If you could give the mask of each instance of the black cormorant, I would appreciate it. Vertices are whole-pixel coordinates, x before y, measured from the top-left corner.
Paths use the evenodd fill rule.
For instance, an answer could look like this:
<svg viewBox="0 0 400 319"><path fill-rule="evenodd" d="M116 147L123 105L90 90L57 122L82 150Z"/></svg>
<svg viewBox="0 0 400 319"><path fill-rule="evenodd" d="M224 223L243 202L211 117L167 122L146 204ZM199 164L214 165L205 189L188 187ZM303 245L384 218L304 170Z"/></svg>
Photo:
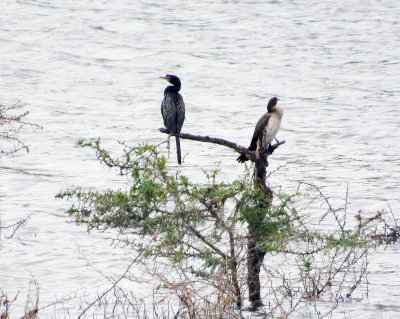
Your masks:
<svg viewBox="0 0 400 319"><path fill-rule="evenodd" d="M259 120L256 125L249 149L249 150L253 151L257 150L258 154L261 154L267 151L270 153L272 153L274 149L271 144L272 141L280 128L283 111L282 107L277 105L278 100L277 96L269 100L267 108L268 112L263 115ZM244 154L241 154L237 159L238 162L242 163L247 160L248 160Z"/></svg>
<svg viewBox="0 0 400 319"><path fill-rule="evenodd" d="M180 79L177 76L168 74L164 77L159 77L166 80L173 85L171 86L167 86L164 91L164 97L161 106L161 112L165 126L171 133L175 134L179 134L181 130L185 117L185 105L182 97L180 93L177 93L180 91L181 85ZM178 136L175 136L176 140L177 160L179 165L181 163L181 157L180 140Z"/></svg>

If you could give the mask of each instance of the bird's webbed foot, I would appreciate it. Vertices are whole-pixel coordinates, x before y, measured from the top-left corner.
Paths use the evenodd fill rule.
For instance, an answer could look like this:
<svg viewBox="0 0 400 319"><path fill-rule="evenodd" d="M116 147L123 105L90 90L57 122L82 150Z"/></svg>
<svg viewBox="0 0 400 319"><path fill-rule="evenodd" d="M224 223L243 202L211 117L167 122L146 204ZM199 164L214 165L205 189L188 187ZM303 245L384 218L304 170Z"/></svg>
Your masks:
<svg viewBox="0 0 400 319"><path fill-rule="evenodd" d="M269 144L267 151L270 155L271 154L274 152L275 148L272 144Z"/></svg>

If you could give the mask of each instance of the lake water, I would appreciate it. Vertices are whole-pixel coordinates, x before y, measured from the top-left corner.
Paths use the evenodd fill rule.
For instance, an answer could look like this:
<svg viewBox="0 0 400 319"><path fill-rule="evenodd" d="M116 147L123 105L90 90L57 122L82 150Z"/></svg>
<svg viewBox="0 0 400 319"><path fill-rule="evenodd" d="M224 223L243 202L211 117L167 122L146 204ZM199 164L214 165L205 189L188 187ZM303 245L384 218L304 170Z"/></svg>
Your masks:
<svg viewBox="0 0 400 319"><path fill-rule="evenodd" d="M109 284L102 275L88 266L117 277L130 262L129 253L110 245L106 234L88 234L85 228L76 226L64 213L70 204L54 198L55 194L67 187L80 186L102 188L125 184L115 174L104 169L89 151L77 149L74 145L79 138L102 137L106 145L117 149L117 140L124 140L131 144L145 141L159 143L166 139L157 129L162 126L160 105L166 82L157 78L167 73L178 74L182 81L182 94L186 104L186 119L182 131L224 138L248 146L257 119L265 112L268 99L276 95L285 109L284 120L277 138L287 140L270 158L271 168L289 162L293 163L272 176L271 184L289 192L301 181L315 182L334 202L341 203L349 183L349 207L355 211L389 209L400 218L400 126L399 97L400 69L400 1L225 1L221 0L196 2L172 0L156 1L122 0L109 1L23 0L3 0L0 4L0 103L9 106L20 100L18 111L30 110L29 120L44 127L38 131L27 130L20 136L30 147L30 152L0 158L0 214L2 226L10 225L30 215L26 224L9 240L9 229L2 230L0 252L0 289L11 297L21 291L14 307L16 316L23 312L26 293L34 280L39 287L41 305L48 305L67 296L74 296L65 305L67 316L75 317L83 300L90 301ZM369 257L369 295L359 302L341 304L334 318L397 318L400 308L399 245L385 249L380 249ZM181 144L184 162L180 170L194 178L200 177L199 168L211 168L222 160L222 175L232 179L243 170L235 161L237 154L226 148L183 140ZM41 318L59 318L58 308L51 306L41 310ZM145 293L152 292L150 287L135 287ZM174 152L170 164L176 168Z"/></svg>

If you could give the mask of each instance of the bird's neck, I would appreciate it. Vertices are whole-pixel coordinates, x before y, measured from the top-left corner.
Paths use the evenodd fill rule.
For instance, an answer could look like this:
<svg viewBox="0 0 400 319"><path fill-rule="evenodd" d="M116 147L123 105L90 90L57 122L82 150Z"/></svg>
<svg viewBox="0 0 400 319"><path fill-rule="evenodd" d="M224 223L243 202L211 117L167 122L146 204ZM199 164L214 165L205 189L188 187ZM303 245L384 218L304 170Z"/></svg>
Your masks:
<svg viewBox="0 0 400 319"><path fill-rule="evenodd" d="M274 112L280 120L282 118L283 114L283 108L281 106L277 105L275 108Z"/></svg>
<svg viewBox="0 0 400 319"><path fill-rule="evenodd" d="M174 86L168 86L165 88L164 95L168 92L173 93L177 93L179 92L181 87L177 85L172 85Z"/></svg>
<svg viewBox="0 0 400 319"><path fill-rule="evenodd" d="M269 107L268 105L268 110L267 108L268 113L283 113L283 111L282 107L278 106L280 105L276 105L272 107Z"/></svg>

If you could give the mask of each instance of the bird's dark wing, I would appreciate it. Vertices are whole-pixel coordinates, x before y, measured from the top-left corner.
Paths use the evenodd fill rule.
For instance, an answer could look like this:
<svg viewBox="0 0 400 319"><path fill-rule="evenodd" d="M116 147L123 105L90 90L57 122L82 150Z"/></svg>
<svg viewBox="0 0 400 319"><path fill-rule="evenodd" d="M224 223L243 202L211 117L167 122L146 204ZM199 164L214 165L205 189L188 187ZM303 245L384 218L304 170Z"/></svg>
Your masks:
<svg viewBox="0 0 400 319"><path fill-rule="evenodd" d="M175 98L176 108L176 116L175 120L176 124L176 133L180 133L182 127L185 119L185 105L182 96L178 93L177 93Z"/></svg>
<svg viewBox="0 0 400 319"><path fill-rule="evenodd" d="M175 124L174 126L175 118L175 111L176 109L175 104L173 98L173 94L169 93L166 93L162 102L161 108L161 112L165 127L172 133L175 133Z"/></svg>
<svg viewBox="0 0 400 319"><path fill-rule="evenodd" d="M258 139L263 132L265 128L268 124L269 118L270 120L270 115L269 113L265 113L259 120L256 125L253 135L250 145L249 150L253 151L257 149L257 143Z"/></svg>

